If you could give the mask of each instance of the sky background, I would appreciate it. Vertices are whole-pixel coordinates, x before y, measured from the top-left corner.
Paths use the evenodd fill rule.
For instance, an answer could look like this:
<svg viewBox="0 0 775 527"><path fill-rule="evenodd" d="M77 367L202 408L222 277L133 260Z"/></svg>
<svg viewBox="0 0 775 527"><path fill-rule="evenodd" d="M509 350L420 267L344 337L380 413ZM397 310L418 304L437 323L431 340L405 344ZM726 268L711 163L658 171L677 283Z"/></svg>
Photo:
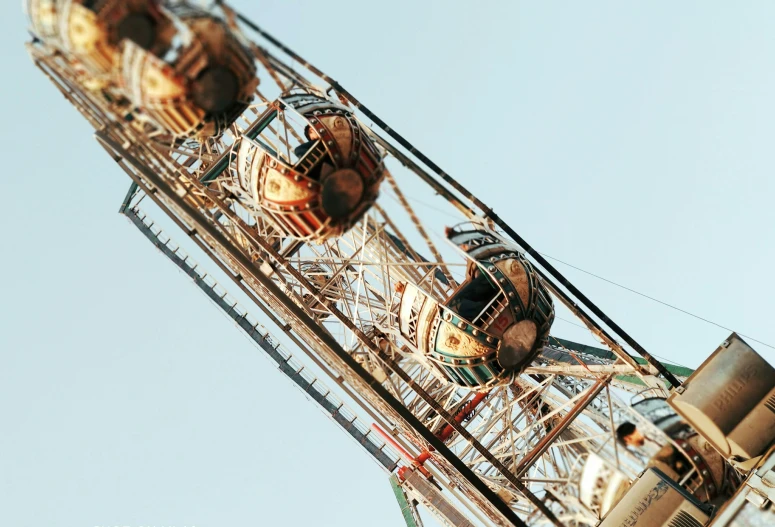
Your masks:
<svg viewBox="0 0 775 527"><path fill-rule="evenodd" d="M775 134L775 4L769 1L548 2L395 0L391 2L284 0L233 3L333 77L499 213L538 250L774 345L775 227L772 138ZM3 66L1 139L4 156L0 314L0 526L190 525L200 527L264 525L399 526L402 521L384 473L255 350L223 316L117 212L129 181L91 137L91 128L30 63L24 47L26 25L19 2L3 2L0 8L0 42ZM652 353L695 367L729 334L558 264L561 270ZM585 336L580 329L558 320L552 333L573 340ZM772 363L775 349L752 343Z"/></svg>

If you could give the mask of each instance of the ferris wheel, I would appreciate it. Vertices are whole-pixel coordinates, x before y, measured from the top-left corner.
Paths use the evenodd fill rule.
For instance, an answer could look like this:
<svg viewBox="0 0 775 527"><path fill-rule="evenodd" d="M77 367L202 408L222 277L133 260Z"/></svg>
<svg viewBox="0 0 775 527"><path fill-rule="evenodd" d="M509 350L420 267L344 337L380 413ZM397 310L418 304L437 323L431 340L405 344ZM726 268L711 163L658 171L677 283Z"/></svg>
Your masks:
<svg viewBox="0 0 775 527"><path fill-rule="evenodd" d="M623 498L656 478L702 510L726 502L742 488L747 473L669 399L690 392L681 386L694 371L660 363L559 272L497 214L337 83L238 12L220 2L207 10L183 1L137 0L27 0L33 40L27 45L34 63L94 127L97 140L132 180L121 210L145 236L185 273L302 388L389 472L408 526L422 522L414 507L421 506L446 525L592 526L615 516ZM164 215L218 268L280 329L300 353L293 356L153 223L151 209ZM559 311L575 318L600 345L592 348L554 336L552 325ZM304 374L304 362L313 362L323 379ZM762 398L775 416L775 396L765 389ZM637 429L636 449L621 439Z"/></svg>

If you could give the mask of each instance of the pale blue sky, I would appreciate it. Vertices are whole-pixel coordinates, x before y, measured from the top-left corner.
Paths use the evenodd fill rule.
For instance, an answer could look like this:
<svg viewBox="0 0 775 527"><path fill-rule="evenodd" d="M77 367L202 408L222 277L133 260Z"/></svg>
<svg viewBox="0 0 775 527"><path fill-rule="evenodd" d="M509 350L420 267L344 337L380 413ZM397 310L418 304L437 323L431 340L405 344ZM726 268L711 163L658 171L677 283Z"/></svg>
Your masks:
<svg viewBox="0 0 775 527"><path fill-rule="evenodd" d="M352 0L235 2L256 21L334 77L503 216L539 250L774 344L775 222L772 139L775 135L775 4L769 1L601 2L422 1L362 2ZM4 229L0 339L0 522L1 526L192 525L199 527L266 525L398 526L402 523L385 476L367 456L282 377L195 288L168 263L116 212L129 181L91 138L91 129L29 62L23 46L26 25L18 1L0 6L0 41L4 64L2 137L6 194L0 213ZM696 367L728 334L560 266L583 289L651 352ZM553 333L569 339L584 338L579 329L558 321ZM773 363L775 350L754 344Z"/></svg>

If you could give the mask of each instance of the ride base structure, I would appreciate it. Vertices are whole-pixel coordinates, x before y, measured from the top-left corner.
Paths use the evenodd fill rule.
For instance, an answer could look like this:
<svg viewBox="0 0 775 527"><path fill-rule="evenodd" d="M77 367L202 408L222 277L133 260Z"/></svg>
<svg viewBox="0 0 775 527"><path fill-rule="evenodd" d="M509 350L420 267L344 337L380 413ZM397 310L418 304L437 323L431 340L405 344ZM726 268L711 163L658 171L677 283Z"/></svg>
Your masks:
<svg viewBox="0 0 775 527"><path fill-rule="evenodd" d="M558 271L497 214L335 81L222 1L207 10L179 0L27 0L33 38L27 47L34 63L94 128L96 139L132 181L119 211L307 395L387 472L406 525L422 525L421 510L443 525L740 527L775 524L775 370L735 333L696 371L659 362ZM151 219L151 213L186 238L185 246L199 253L248 300L245 309ZM593 348L553 336L552 324L559 311L577 319L600 345ZM458 219L444 224L417 202L426 198ZM284 335L276 339L247 309L258 310ZM624 430L637 429L640 445L621 443Z"/></svg>

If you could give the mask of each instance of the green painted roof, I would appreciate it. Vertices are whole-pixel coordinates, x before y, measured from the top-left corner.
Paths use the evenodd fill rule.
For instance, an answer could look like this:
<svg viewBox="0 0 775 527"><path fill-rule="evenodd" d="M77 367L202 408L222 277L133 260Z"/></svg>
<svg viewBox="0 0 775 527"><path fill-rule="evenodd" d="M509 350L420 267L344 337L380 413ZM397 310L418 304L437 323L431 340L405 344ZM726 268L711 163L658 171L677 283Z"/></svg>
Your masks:
<svg viewBox="0 0 775 527"><path fill-rule="evenodd" d="M615 354L609 350L578 343L552 336L550 336L550 344L554 342L569 350L594 356L604 359L612 360L617 358ZM679 377L689 377L694 371L693 369L666 363L664 363L668 371ZM642 381L638 378L634 376L618 376L617 379L626 382L643 385ZM648 364L644 358L635 357L636 362L640 364Z"/></svg>

